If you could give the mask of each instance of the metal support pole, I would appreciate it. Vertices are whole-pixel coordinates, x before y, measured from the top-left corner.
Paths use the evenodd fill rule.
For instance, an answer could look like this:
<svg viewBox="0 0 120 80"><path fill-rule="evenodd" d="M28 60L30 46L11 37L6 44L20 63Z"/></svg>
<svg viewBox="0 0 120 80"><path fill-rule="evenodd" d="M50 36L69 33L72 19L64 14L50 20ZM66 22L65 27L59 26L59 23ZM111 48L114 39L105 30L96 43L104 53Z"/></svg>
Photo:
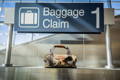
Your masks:
<svg viewBox="0 0 120 80"><path fill-rule="evenodd" d="M107 25L105 27L105 33L106 43L106 47L107 59L107 65L104 67L109 68L113 68L112 59L112 51L111 47L110 34L110 27L111 26Z"/></svg>
<svg viewBox="0 0 120 80"><path fill-rule="evenodd" d="M7 25L9 26L9 30L8 37L7 45L5 58L5 62L4 66L9 67L13 65L10 63L11 61L11 56L12 44L13 31L13 25L11 24Z"/></svg>
<svg viewBox="0 0 120 80"><path fill-rule="evenodd" d="M32 42L34 39L34 33L32 33L31 40Z"/></svg>

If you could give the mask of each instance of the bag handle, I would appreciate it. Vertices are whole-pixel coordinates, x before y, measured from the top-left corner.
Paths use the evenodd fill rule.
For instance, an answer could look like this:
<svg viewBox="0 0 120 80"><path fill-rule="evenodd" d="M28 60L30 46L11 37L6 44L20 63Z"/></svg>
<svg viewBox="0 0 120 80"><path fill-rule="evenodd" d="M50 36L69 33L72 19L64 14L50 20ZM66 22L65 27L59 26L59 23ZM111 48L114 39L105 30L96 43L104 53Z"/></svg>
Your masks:
<svg viewBox="0 0 120 80"><path fill-rule="evenodd" d="M32 11L30 10L28 10L27 13L32 13Z"/></svg>
<svg viewBox="0 0 120 80"><path fill-rule="evenodd" d="M54 45L52 49L50 49L51 56L52 54L54 57L53 51L54 53L55 48L63 48L67 50L67 55L71 55L70 49L67 47L63 45Z"/></svg>
<svg viewBox="0 0 120 80"><path fill-rule="evenodd" d="M63 45L56 45L53 47L58 48L56 47L61 48L66 48L64 49L68 48Z"/></svg>

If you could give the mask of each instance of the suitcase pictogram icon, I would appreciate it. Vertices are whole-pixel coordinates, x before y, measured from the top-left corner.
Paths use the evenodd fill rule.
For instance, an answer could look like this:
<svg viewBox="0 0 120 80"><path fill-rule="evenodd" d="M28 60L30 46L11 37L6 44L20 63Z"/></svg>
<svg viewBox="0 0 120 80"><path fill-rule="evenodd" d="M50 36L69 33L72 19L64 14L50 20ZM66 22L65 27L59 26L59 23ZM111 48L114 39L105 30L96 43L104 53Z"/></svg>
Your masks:
<svg viewBox="0 0 120 80"><path fill-rule="evenodd" d="M38 8L34 8L24 7L20 9L19 18L19 23L20 27L25 28L38 28L39 26L39 15L40 13Z"/></svg>
<svg viewBox="0 0 120 80"><path fill-rule="evenodd" d="M37 24L37 19L38 21L37 16L39 14L35 13L34 13L30 10L29 10L25 13L21 13L21 24Z"/></svg>

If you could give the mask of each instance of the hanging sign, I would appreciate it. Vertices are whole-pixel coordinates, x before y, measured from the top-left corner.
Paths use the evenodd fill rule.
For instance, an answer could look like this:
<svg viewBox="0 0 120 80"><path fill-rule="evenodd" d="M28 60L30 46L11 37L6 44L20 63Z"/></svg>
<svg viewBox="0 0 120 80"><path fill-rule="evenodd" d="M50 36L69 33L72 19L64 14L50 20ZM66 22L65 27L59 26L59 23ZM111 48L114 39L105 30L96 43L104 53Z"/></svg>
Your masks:
<svg viewBox="0 0 120 80"><path fill-rule="evenodd" d="M36 32L41 33L94 33L103 32L104 30L104 14L103 3L17 3L15 9L15 30L17 30L19 32L28 32L32 33Z"/></svg>

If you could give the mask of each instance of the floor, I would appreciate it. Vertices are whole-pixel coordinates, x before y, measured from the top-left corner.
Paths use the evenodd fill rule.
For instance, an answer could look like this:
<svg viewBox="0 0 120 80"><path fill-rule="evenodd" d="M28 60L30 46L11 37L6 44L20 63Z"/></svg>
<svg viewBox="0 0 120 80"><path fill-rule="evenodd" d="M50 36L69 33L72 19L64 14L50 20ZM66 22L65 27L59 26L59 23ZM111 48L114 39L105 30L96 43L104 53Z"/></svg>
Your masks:
<svg viewBox="0 0 120 80"><path fill-rule="evenodd" d="M94 69L90 68L92 69L86 68L48 68L32 67L11 67L7 68L3 67L0 67L0 80L120 80L120 69L106 69L102 68Z"/></svg>

